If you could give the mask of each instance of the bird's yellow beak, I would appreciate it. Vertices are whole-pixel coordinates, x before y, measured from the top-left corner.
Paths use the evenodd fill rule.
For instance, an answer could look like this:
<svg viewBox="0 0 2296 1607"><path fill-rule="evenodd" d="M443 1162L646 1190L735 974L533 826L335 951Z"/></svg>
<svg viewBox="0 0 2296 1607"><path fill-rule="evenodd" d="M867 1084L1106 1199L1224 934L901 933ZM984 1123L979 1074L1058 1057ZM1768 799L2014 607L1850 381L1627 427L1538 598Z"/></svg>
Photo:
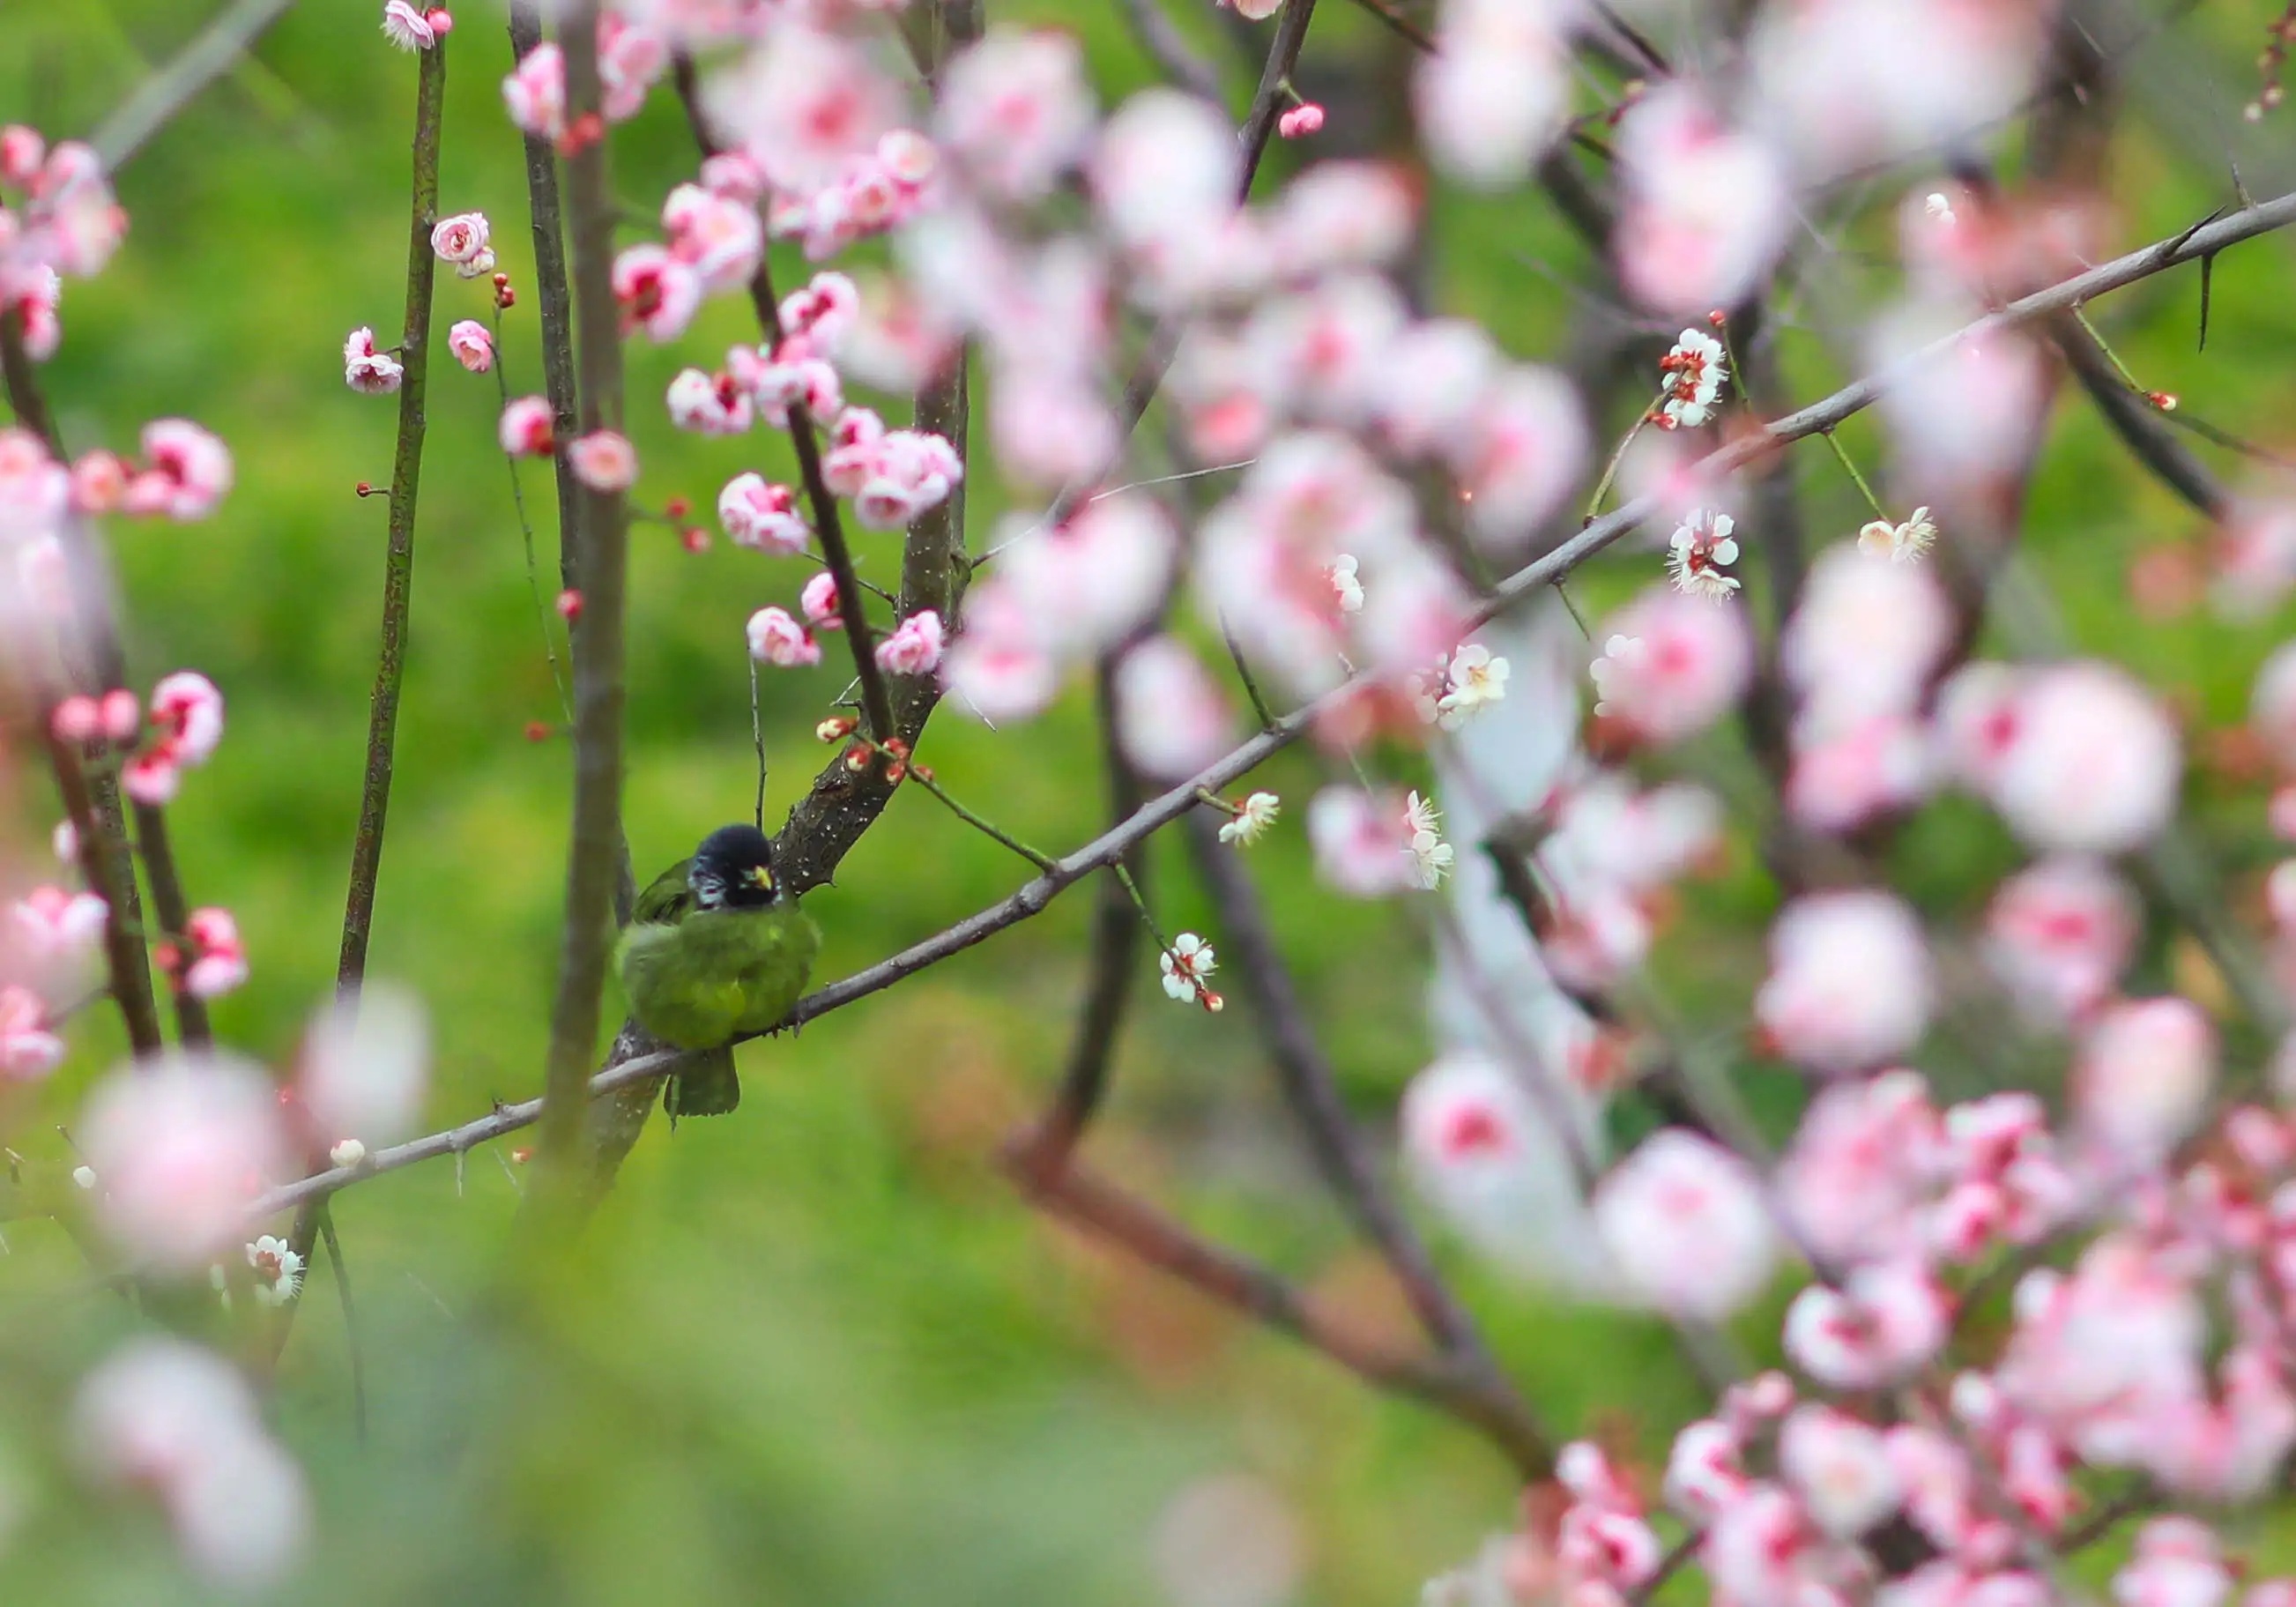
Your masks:
<svg viewBox="0 0 2296 1607"><path fill-rule="evenodd" d="M770 892L774 890L775 884L773 873L769 866L759 865L751 867L744 873L746 879L753 885L761 890Z"/></svg>

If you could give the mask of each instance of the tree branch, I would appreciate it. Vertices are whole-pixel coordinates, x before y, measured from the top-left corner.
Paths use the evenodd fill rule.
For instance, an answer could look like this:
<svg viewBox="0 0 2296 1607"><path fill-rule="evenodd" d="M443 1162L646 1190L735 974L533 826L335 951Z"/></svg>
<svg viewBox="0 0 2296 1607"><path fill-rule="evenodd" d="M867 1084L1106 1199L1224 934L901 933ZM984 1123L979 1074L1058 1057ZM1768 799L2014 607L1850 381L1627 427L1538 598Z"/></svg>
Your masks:
<svg viewBox="0 0 2296 1607"><path fill-rule="evenodd" d="M545 388L557 439L570 439L578 428L572 311L565 250L562 196L555 150L548 138L528 132L522 136L537 280L536 288ZM578 563L580 488L573 476L570 458L562 452L554 456L561 526L560 576L562 589L578 589ZM514 59L521 60L542 42L541 22L533 0L518 0L511 8L508 27Z"/></svg>
<svg viewBox="0 0 2296 1607"><path fill-rule="evenodd" d="M623 496L583 486L576 497L581 512L578 573L582 603L571 632L575 772L564 931L546 1072L542 1145L545 1179L576 1177L590 1064L595 1053L618 882L626 859L619 812L623 767L627 541ZM567 164L575 305L579 337L579 422L584 431L621 428L623 356L611 278L614 216L603 126L594 0L578 0L564 12L558 40L566 63L568 127L586 132Z"/></svg>
<svg viewBox="0 0 2296 1607"><path fill-rule="evenodd" d="M1390 1195L1343 1104L1334 1070L1324 1054L1267 920L1264 906L1235 851L1218 841L1218 824L1209 812L1198 811L1186 820L1191 850L1212 903L1240 988L1252 1004L1254 1022L1275 1069L1283 1093L1306 1132L1310 1150L1326 1185L1363 1234L1380 1250L1429 1337L1465 1372L1478 1379L1493 1400L1506 1399L1520 1420L1516 1437L1523 1442L1550 1443L1501 1373L1468 1312L1443 1281L1424 1245ZM1551 1462L1533 1476L1551 1473Z"/></svg>
<svg viewBox="0 0 2296 1607"><path fill-rule="evenodd" d="M106 173L118 169L153 135L234 63L290 7L294 0L236 0L165 66L152 75L89 136Z"/></svg>
<svg viewBox="0 0 2296 1607"><path fill-rule="evenodd" d="M1134 37L1152 61L1176 85L1201 98L1217 103L1220 98L1219 76L1213 65L1199 54L1162 8L1160 0L1119 0L1119 7Z"/></svg>

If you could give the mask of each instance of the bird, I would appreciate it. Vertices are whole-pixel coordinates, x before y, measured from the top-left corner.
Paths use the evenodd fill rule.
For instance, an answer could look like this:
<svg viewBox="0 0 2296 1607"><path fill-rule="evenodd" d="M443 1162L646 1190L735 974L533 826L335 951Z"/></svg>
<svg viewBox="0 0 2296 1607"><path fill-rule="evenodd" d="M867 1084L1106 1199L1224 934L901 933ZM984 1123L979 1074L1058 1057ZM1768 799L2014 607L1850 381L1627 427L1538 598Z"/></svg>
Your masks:
<svg viewBox="0 0 2296 1607"><path fill-rule="evenodd" d="M616 965L633 1016L649 1033L690 1055L667 1080L664 1107L672 1119L729 1113L739 1104L740 1090L731 1045L734 1039L780 1027L805 989L820 943L820 930L775 875L772 840L753 825L733 824L709 833L690 857L664 870L640 896L616 953Z"/></svg>

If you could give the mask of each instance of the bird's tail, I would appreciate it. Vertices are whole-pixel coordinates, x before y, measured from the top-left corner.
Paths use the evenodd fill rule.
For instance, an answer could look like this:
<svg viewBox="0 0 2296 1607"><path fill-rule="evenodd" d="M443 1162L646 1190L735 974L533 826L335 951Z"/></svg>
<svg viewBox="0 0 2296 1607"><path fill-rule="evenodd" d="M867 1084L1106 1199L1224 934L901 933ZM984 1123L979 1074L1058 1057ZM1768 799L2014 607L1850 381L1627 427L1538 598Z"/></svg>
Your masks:
<svg viewBox="0 0 2296 1607"><path fill-rule="evenodd" d="M686 1054L667 1081L663 1105L673 1124L681 1118L723 1115L734 1111L740 1103L741 1092L732 1045L721 1045L716 1049Z"/></svg>

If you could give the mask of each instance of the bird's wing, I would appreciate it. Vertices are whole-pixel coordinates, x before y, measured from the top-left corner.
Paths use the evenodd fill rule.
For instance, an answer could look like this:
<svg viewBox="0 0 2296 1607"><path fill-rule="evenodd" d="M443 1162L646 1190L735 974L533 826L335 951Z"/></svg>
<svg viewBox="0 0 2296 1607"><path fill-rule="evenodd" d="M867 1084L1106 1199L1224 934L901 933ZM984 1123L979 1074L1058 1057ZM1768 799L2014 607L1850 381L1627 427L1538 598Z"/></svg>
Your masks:
<svg viewBox="0 0 2296 1607"><path fill-rule="evenodd" d="M688 881L690 857L664 871L638 896L631 918L636 924L678 924L692 909L692 895Z"/></svg>

